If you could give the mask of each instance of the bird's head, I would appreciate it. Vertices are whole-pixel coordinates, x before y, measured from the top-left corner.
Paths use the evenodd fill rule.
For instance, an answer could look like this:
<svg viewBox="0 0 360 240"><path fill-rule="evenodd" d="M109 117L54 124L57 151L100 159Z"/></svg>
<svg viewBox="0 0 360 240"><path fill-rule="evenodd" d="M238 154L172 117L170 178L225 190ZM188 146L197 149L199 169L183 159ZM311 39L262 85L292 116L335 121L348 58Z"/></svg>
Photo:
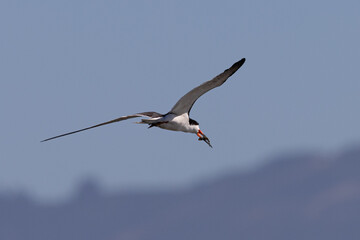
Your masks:
<svg viewBox="0 0 360 240"><path fill-rule="evenodd" d="M190 118L189 121L190 126L191 126L195 129L193 129L196 133L199 138L198 139L199 141L203 141L206 142L212 149L212 144L211 146L210 141L208 137L200 130L199 123L196 121Z"/></svg>

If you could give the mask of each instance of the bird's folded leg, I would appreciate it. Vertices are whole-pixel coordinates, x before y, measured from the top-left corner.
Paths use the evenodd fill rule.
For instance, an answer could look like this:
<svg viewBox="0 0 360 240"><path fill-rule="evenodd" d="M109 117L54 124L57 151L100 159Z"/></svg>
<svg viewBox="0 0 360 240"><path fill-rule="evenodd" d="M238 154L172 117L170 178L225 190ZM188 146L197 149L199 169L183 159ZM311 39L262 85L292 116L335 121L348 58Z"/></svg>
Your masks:
<svg viewBox="0 0 360 240"><path fill-rule="evenodd" d="M149 127L147 128L151 128L155 126L155 127L159 127L161 124L168 123L168 121L163 121L161 122L149 123Z"/></svg>

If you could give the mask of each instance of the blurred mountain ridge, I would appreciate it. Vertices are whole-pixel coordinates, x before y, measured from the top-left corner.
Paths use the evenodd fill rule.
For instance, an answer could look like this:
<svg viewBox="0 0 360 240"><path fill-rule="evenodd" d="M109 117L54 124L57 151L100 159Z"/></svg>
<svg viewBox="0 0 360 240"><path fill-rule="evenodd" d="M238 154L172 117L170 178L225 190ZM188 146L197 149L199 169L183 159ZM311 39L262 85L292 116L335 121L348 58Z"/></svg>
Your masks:
<svg viewBox="0 0 360 240"><path fill-rule="evenodd" d="M200 240L225 239L274 239L278 240L299 239L316 240L347 239L360 239L360 145L341 152L329 154L304 153L288 154L280 156L254 171L242 173L233 173L207 182L203 182L190 189L175 191L107 193L101 189L93 179L85 181L74 196L68 201L52 205L35 202L25 194L0 194L0 240L21 240L25 239L48 240L72 239L82 240L165 240L196 239Z"/></svg>

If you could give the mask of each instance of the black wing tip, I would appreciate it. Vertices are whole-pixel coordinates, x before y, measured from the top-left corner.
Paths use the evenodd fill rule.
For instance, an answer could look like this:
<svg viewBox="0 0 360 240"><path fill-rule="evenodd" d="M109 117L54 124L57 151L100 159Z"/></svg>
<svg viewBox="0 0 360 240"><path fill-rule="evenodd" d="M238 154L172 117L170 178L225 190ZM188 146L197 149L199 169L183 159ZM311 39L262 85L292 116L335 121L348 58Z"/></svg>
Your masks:
<svg viewBox="0 0 360 240"><path fill-rule="evenodd" d="M242 59L235 63L228 69L227 69L223 72L228 72L229 70L230 74L229 77L233 75L245 62L246 60L247 59L243 58Z"/></svg>
<svg viewBox="0 0 360 240"><path fill-rule="evenodd" d="M57 137L53 137L45 139L40 141L40 143L49 141L50 140L60 137L62 136L55 136Z"/></svg>
<svg viewBox="0 0 360 240"><path fill-rule="evenodd" d="M247 58L242 58L242 59L232 65L234 66L230 67L233 68L234 67L239 68L245 63L246 59Z"/></svg>
<svg viewBox="0 0 360 240"><path fill-rule="evenodd" d="M40 141L41 142L45 142L51 140L53 138L49 138L45 139Z"/></svg>

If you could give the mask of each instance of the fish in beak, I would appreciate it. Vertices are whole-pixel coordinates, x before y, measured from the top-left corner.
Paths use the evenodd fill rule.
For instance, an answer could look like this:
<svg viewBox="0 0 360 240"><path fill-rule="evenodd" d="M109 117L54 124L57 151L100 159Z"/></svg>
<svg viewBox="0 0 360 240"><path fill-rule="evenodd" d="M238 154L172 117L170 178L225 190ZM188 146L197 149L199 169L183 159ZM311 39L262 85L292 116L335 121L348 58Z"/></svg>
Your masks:
<svg viewBox="0 0 360 240"><path fill-rule="evenodd" d="M208 137L200 130L199 130L197 134L197 136L200 138L197 140L202 141L203 141L209 145L209 147L213 148L211 144L210 145L210 141Z"/></svg>

